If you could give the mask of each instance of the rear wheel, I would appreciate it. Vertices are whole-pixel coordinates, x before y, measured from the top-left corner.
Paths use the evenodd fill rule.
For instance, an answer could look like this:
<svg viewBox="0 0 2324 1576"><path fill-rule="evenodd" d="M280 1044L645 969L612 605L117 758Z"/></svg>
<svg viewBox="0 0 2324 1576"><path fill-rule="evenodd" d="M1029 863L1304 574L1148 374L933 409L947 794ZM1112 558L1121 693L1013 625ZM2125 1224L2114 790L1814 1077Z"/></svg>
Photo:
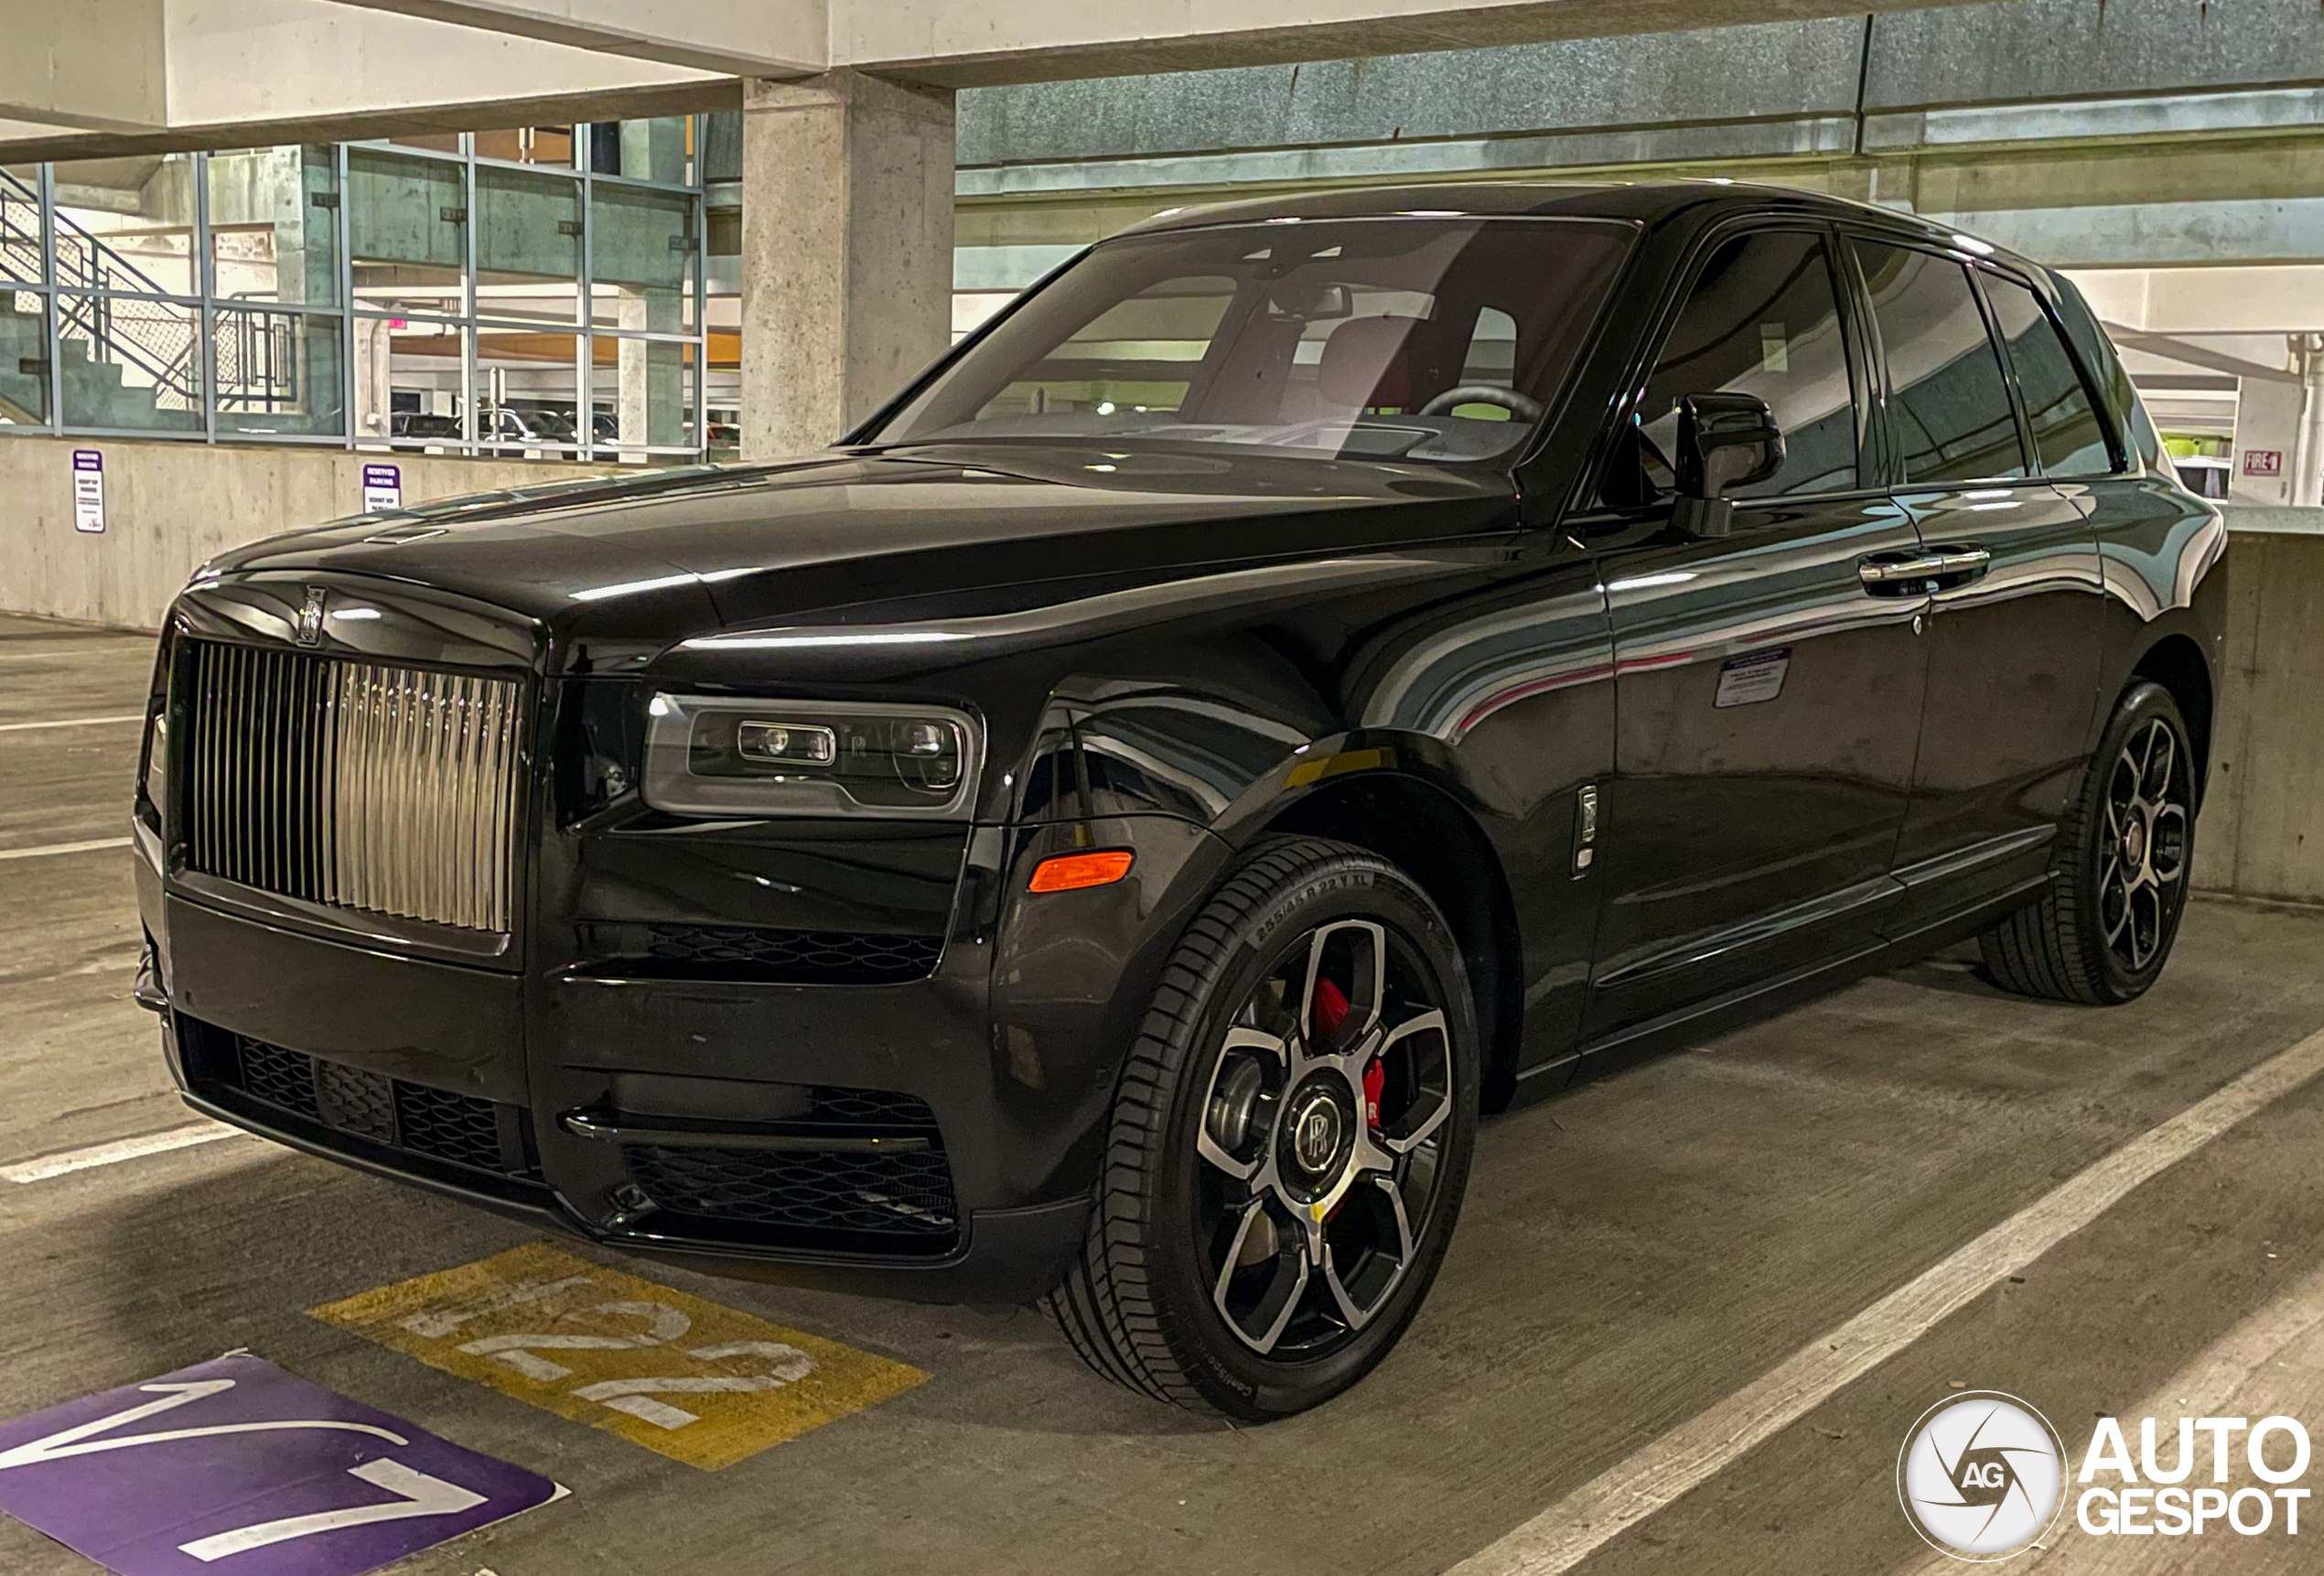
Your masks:
<svg viewBox="0 0 2324 1576"><path fill-rule="evenodd" d="M2150 681L2133 684L2118 702L2073 810L2060 829L2060 858L2049 892L2036 904L1998 923L1979 938L1985 964L1998 983L2021 994L2090 1004L2113 1004L2136 999L2158 978L2174 941L2187 896L2193 825L2193 761L2183 720L2168 692Z"/></svg>
<svg viewBox="0 0 2324 1576"><path fill-rule="evenodd" d="M1476 1037L1465 972L1448 928L1421 887L1384 859L1348 845L1305 838L1261 845L1188 927L1127 1059L1110 1126L1100 1203L1082 1254L1045 1305L1077 1352L1100 1374L1157 1399L1258 1421L1303 1410L1350 1386L1391 1349L1426 1296L1450 1236L1468 1171L1479 1102Z"/></svg>

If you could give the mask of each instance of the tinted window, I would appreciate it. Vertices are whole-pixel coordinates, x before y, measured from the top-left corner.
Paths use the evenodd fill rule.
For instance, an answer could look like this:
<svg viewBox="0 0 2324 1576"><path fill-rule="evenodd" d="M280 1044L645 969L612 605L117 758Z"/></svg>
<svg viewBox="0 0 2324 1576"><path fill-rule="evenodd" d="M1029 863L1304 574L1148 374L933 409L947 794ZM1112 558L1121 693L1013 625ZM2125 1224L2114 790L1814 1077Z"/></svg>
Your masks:
<svg viewBox="0 0 2324 1576"><path fill-rule="evenodd" d="M1856 244L1887 363L1890 390L1890 423L1906 483L1921 485L2018 477L2028 474L2002 369L1964 264L1941 255L1860 241Z"/></svg>
<svg viewBox="0 0 2324 1576"><path fill-rule="evenodd" d="M1617 456L1605 489L1607 503L1621 508L1649 502L1673 488L1677 400L1686 394L1732 391L1766 400L1786 438L1787 458L1774 477L1736 493L1744 497L1845 490L1857 485L1856 421L1844 335L1826 248L1816 235L1777 232L1745 236L1720 246L1699 274L1651 374L1638 413L1638 432Z"/></svg>
<svg viewBox="0 0 2324 1576"><path fill-rule="evenodd" d="M1989 273L1984 278L1986 295L2014 367L2042 470L2053 476L2105 474L2113 469L2113 461L2103 429L2058 329L2028 287Z"/></svg>

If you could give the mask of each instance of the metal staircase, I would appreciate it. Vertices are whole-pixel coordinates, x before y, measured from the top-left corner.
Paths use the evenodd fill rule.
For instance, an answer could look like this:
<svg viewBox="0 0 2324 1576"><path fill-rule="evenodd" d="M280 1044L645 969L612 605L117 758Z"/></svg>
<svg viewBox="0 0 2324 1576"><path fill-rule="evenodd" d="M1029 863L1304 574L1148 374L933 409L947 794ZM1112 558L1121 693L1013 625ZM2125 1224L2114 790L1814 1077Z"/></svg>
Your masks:
<svg viewBox="0 0 2324 1576"><path fill-rule="evenodd" d="M102 238L59 213L53 252L43 244L38 190L15 175L0 169L0 280L40 280L46 255L53 262L59 335L53 364L47 354L39 294L0 286L0 413L24 423L43 424L44 384L61 396L69 422L74 427L145 429L184 426L185 418L162 419L161 412L199 413L202 407L201 337L196 314L184 306L74 292L171 293ZM299 369L290 317L261 310L220 315L217 361L221 408L274 411L296 407Z"/></svg>

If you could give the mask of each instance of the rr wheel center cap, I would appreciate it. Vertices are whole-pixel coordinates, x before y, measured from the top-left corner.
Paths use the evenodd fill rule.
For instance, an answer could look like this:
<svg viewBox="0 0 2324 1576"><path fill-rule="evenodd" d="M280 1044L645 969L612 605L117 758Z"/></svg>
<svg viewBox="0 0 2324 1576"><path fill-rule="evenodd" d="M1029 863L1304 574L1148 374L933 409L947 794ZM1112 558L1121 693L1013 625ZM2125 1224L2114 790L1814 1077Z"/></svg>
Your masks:
<svg viewBox="0 0 2324 1576"><path fill-rule="evenodd" d="M2135 869L2143 864L2148 836L2144 818L2134 818L2124 835L2124 861Z"/></svg>
<svg viewBox="0 0 2324 1576"><path fill-rule="evenodd" d="M1284 1179L1319 1196L1335 1181L1348 1156L1353 1137L1352 1105L1347 1093L1324 1078L1309 1080L1293 1094L1282 1128Z"/></svg>

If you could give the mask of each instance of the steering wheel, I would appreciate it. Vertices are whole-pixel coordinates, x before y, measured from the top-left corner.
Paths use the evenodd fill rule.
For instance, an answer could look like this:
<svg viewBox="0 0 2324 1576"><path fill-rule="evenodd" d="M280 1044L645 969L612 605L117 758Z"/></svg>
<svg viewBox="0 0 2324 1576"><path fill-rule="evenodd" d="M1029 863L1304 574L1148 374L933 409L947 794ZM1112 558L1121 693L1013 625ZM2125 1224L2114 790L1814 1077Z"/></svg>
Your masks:
<svg viewBox="0 0 2324 1576"><path fill-rule="evenodd" d="M1460 385L1443 391L1428 400L1416 413L1426 416L1447 414L1460 404L1487 403L1506 409L1517 419L1529 422L1540 420L1544 409L1539 402L1508 388L1492 385Z"/></svg>

